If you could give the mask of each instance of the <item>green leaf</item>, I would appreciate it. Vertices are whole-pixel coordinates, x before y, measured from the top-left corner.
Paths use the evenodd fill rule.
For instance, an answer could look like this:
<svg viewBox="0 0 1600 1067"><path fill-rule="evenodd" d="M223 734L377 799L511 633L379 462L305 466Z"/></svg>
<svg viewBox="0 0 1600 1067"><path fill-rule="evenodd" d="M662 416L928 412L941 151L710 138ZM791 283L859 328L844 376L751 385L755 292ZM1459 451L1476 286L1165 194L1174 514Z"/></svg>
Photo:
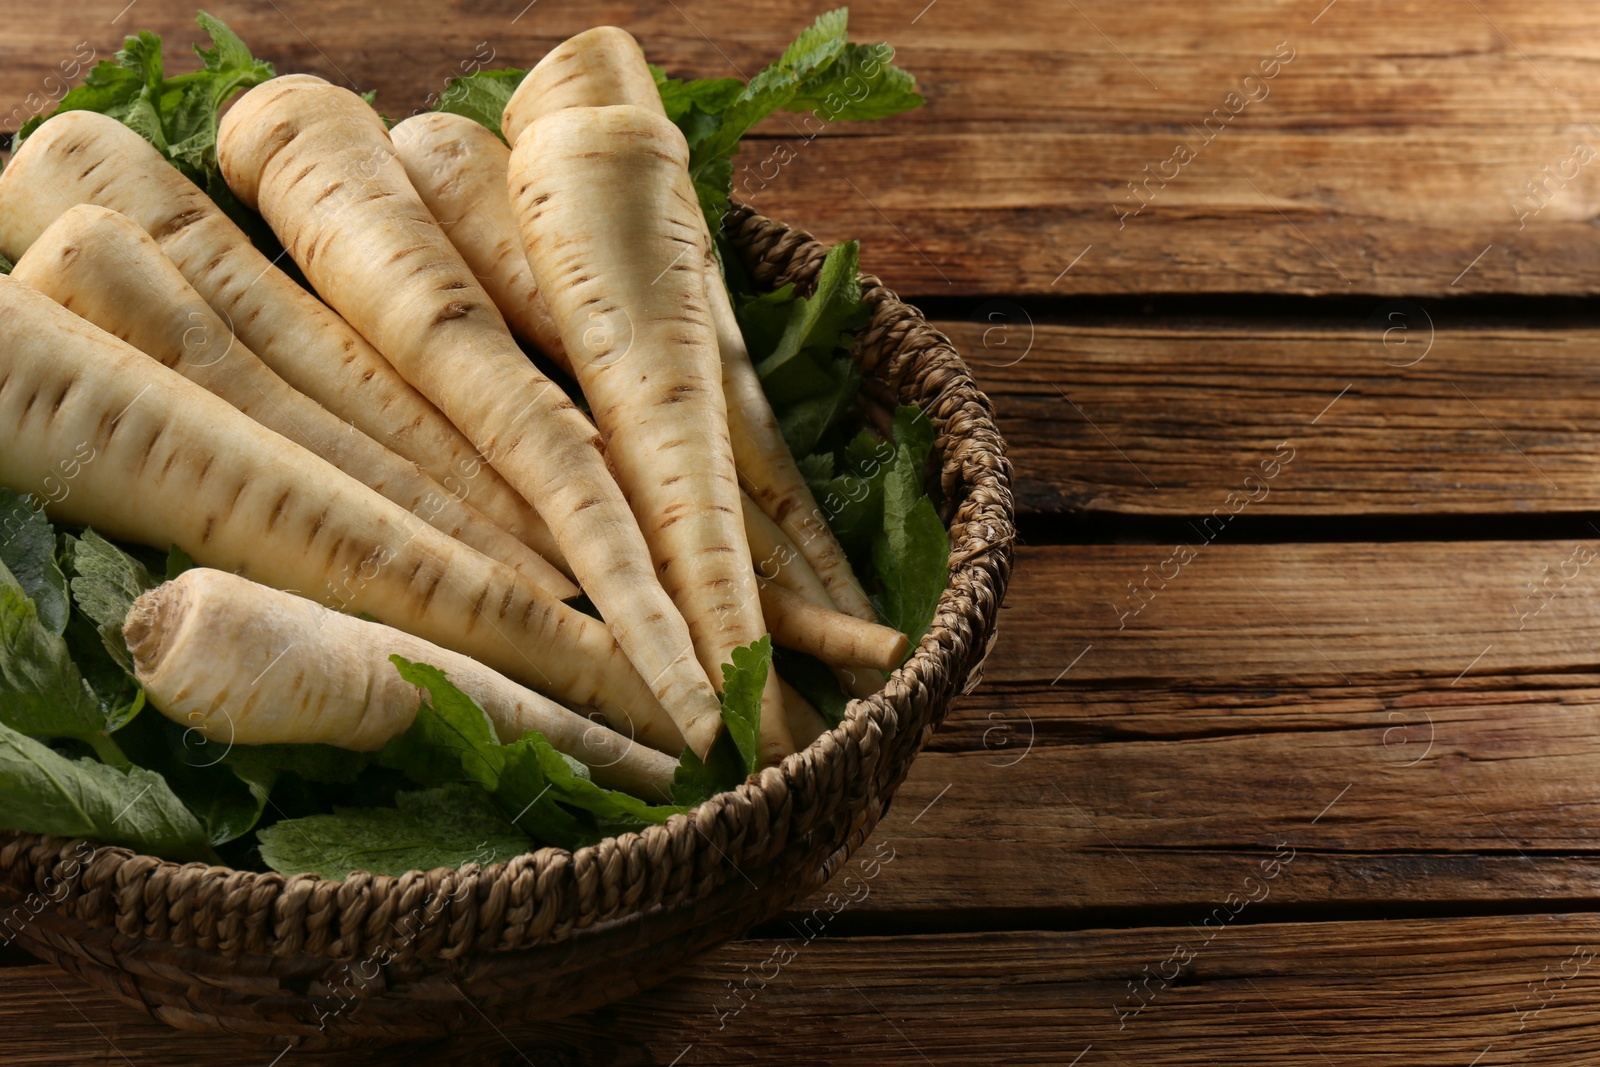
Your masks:
<svg viewBox="0 0 1600 1067"><path fill-rule="evenodd" d="M473 700L450 683L442 671L429 665L411 663L400 656L391 657L404 681L427 690L430 698L420 706L415 721L404 733L392 739L379 754L382 765L401 770L421 784L462 781L476 782L492 793L498 788L505 753L498 743L491 720Z"/></svg>
<svg viewBox="0 0 1600 1067"><path fill-rule="evenodd" d="M73 603L83 615L96 625L113 659L131 673L132 660L123 635L123 626L135 600L155 585L144 565L91 529L86 529L80 538L66 537L67 549L65 555L68 568L72 573L70 581Z"/></svg>
<svg viewBox="0 0 1600 1067"><path fill-rule="evenodd" d="M812 657L789 649L776 649L774 655L775 666L781 677L813 705L830 727L839 725L842 721L850 698L844 692L838 679L827 665Z"/></svg>
<svg viewBox="0 0 1600 1067"><path fill-rule="evenodd" d="M261 856L269 867L285 875L312 873L328 879L342 879L355 869L396 877L411 870L454 869L473 862L483 866L512 859L531 850L530 839L504 818L481 788L454 785L397 795L394 808L336 808L333 813L281 821L259 832Z"/></svg>
<svg viewBox="0 0 1600 1067"><path fill-rule="evenodd" d="M80 612L73 612L64 636L68 652L99 707L108 733L122 730L145 706L145 695L142 688L130 672L113 658L99 629Z"/></svg>
<svg viewBox="0 0 1600 1067"><path fill-rule="evenodd" d="M212 37L213 49L194 48L202 63L201 69L168 78L165 72L161 38L147 30L126 38L113 60L96 64L82 84L67 93L52 115L73 110L93 110L117 119L140 134L197 184L208 185L208 175L216 170L215 141L220 111L236 93L267 81L276 74L271 64L254 59L240 38L221 21L202 11L196 21ZM14 147L19 147L45 117L35 116L19 130Z"/></svg>
<svg viewBox="0 0 1600 1067"><path fill-rule="evenodd" d="M56 561L56 537L53 527L40 508L35 507L29 499L8 489L0 489L0 561L9 571L36 606L40 623L56 637L64 633L70 608L65 577Z"/></svg>
<svg viewBox="0 0 1600 1067"><path fill-rule="evenodd" d="M839 8L822 14L790 44L774 67L802 77L827 67L844 49L848 31L848 8Z"/></svg>
<svg viewBox="0 0 1600 1067"><path fill-rule="evenodd" d="M448 81L433 110L464 116L478 122L504 140L501 127L504 110L528 72L522 69L484 69Z"/></svg>
<svg viewBox="0 0 1600 1067"><path fill-rule="evenodd" d="M195 560L175 544L169 548L164 575L164 580L169 581L173 580L183 573L198 566Z"/></svg>
<svg viewBox="0 0 1600 1067"><path fill-rule="evenodd" d="M764 380L775 373L806 348L821 347L823 355L830 355L834 349L848 345L844 335L865 325L869 313L862 301L859 279L859 243L847 240L831 248L819 273L816 289L810 297L795 298L783 333L770 353L759 360L758 368Z"/></svg>
<svg viewBox="0 0 1600 1067"><path fill-rule="evenodd" d="M796 95L786 106L786 110L811 113L822 122L873 120L886 118L921 106L926 101L916 90L913 75L892 65L895 49L882 42L874 44L846 44L835 60L824 69L804 79Z"/></svg>
<svg viewBox="0 0 1600 1067"><path fill-rule="evenodd" d="M888 624L908 635L912 650L929 630L939 600L948 581L949 537L930 499L923 492L924 471L935 441L932 425L917 407L900 407L895 417L896 454L884 480L883 529L873 545L873 560L882 588L877 607Z"/></svg>
<svg viewBox="0 0 1600 1067"><path fill-rule="evenodd" d="M0 828L94 839L180 861L210 858L206 830L170 789L161 775L141 768L116 769L91 759L71 759L7 726L0 724Z"/></svg>
<svg viewBox="0 0 1600 1067"><path fill-rule="evenodd" d="M730 78L678 82L657 68L651 68L666 112L682 131L689 146L691 175L713 235L732 200L732 157L738 152L740 140L749 129L778 110L818 111L825 104L826 121L887 116L922 104L911 75L890 65L893 52L884 45L850 45L847 41L848 9L842 8L823 14L791 44L777 61L761 70L743 87Z"/></svg>
<svg viewBox="0 0 1600 1067"><path fill-rule="evenodd" d="M351 751L324 744L280 744L250 745L236 744L228 753L223 761L238 772L242 778L259 780L269 774L293 774L306 781L333 784L353 784L373 762L374 757L371 753Z"/></svg>
<svg viewBox="0 0 1600 1067"><path fill-rule="evenodd" d="M843 469L835 473L835 456L826 453L807 456L798 463L834 535L856 567L870 561L871 546L882 526L883 485L889 465L896 455L893 442L882 441L863 430L843 450Z"/></svg>
<svg viewBox="0 0 1600 1067"><path fill-rule="evenodd" d="M73 737L86 739L103 731L107 725L100 707L69 655L66 643L42 625L35 606L9 571L0 565L0 723L20 732L40 737Z"/></svg>
<svg viewBox="0 0 1600 1067"><path fill-rule="evenodd" d="M457 689L439 669L395 656L391 658L404 680L427 690L428 695L409 730L388 743L378 757L384 766L398 768L421 785L473 782L492 796L501 813L536 840L573 849L618 832L665 820L679 808L653 805L619 792L599 787L589 780L587 767L554 749L542 735L531 731L509 745L498 744L490 719L471 698Z"/></svg>
<svg viewBox="0 0 1600 1067"><path fill-rule="evenodd" d="M702 114L711 117L724 110L733 102L744 88L744 83L734 78L712 79L678 80L668 77L662 68L651 64L650 68L668 118L678 124L693 109L699 109Z"/></svg>
<svg viewBox="0 0 1600 1067"><path fill-rule="evenodd" d="M846 358L832 360L832 382L822 393L794 403L780 414L779 422L785 441L794 455L806 455L816 448L825 435L850 411L860 390L862 378L853 361Z"/></svg>
<svg viewBox="0 0 1600 1067"><path fill-rule="evenodd" d="M9 275L13 272L15 265L13 262L2 254L0 254L0 274Z"/></svg>
<svg viewBox="0 0 1600 1067"><path fill-rule="evenodd" d="M204 825L210 844L219 845L238 839L251 831L260 820L276 780L276 774L261 766L221 764L199 765L182 774L176 774L169 770L164 777L175 793Z"/></svg>
<svg viewBox="0 0 1600 1067"><path fill-rule="evenodd" d="M719 793L735 788L746 780L748 772L742 755L729 733L724 731L712 748L706 761L702 762L691 749L685 748L674 776L673 798L680 805L691 808Z"/></svg>
<svg viewBox="0 0 1600 1067"><path fill-rule="evenodd" d="M747 774L755 773L760 764L759 741L762 695L771 666L772 645L770 636L765 636L750 645L736 648L731 652L731 662L722 665L724 684L721 702L721 715L727 731L740 753Z"/></svg>
<svg viewBox="0 0 1600 1067"><path fill-rule="evenodd" d="M760 767L759 741L762 696L772 663L773 651L770 635L748 645L734 649L727 664L722 665L724 684L721 700L721 717L725 728L703 762L687 747L682 754L673 782L673 796L679 805L692 806L741 784Z"/></svg>

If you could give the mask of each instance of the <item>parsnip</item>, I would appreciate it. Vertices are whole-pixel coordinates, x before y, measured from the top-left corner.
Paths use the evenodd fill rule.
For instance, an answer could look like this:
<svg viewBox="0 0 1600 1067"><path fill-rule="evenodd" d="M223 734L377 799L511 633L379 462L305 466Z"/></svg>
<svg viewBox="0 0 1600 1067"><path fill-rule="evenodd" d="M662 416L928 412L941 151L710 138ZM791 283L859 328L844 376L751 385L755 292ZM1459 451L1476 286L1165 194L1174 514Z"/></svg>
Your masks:
<svg viewBox="0 0 1600 1067"><path fill-rule="evenodd" d="M658 91L641 47L628 31L614 26L597 26L569 38L545 55L527 74L508 103L502 119L502 130L508 143L514 147L527 127L546 114L565 108L632 104L665 116Z"/></svg>
<svg viewBox="0 0 1600 1067"><path fill-rule="evenodd" d="M506 183L511 150L497 137L475 120L444 112L426 112L404 120L389 130L396 152L418 194L498 308L513 332L571 373L560 332L534 282L522 246Z"/></svg>
<svg viewBox="0 0 1600 1067"><path fill-rule="evenodd" d="M124 628L136 675L154 706L169 718L220 744L322 743L360 751L374 751L412 725L423 693L402 679L389 657L395 655L436 667L485 710L502 742L512 742L531 729L542 733L555 748L587 764L598 783L668 799L677 761L648 746L681 751L681 739L665 718L662 733L633 740L561 707L469 658L390 627L353 618L223 571L194 569L136 599Z"/></svg>
<svg viewBox="0 0 1600 1067"><path fill-rule="evenodd" d="M708 672L717 673L733 649L759 639L765 632L741 510L715 338L706 308L705 250L699 208L687 171L687 146L679 129L659 115L627 106L552 110L526 128L513 151L510 173L513 204L534 278L562 328L567 350L606 444L610 462L644 531L662 581L689 624L696 651ZM792 750L775 676L770 676L761 716L763 757L774 761ZM584 326L590 315L625 321L627 335L597 349L584 345Z"/></svg>
<svg viewBox="0 0 1600 1067"><path fill-rule="evenodd" d="M277 78L241 96L220 125L218 159L230 187L246 204L257 207L320 293L456 423L547 521L580 583L697 755L707 753L721 727L720 706L705 669L696 660L685 620L658 580L643 535L611 473L594 430L568 398L521 353L499 313L411 187L378 114L355 94L307 75Z"/></svg>
<svg viewBox="0 0 1600 1067"><path fill-rule="evenodd" d="M649 733L648 717L663 713L602 624L544 593L527 578L453 540L159 363L12 278L0 276L0 484L42 497L47 514L59 521L89 524L107 536L162 547L176 545L203 565L229 571L386 623L474 658L572 707L593 705L624 733Z"/></svg>
<svg viewBox="0 0 1600 1067"><path fill-rule="evenodd" d="M798 595L806 602L828 611L823 617L810 612L805 619L787 619L788 603L769 598L763 601L763 611L774 630L780 625L788 627L823 626L851 631L864 624L858 618L837 612L825 587L802 555L780 528L745 494L741 494L746 530L757 576ZM830 665L844 692L853 697L866 697L883 689L883 673L867 668ZM805 744L797 737L797 744Z"/></svg>
<svg viewBox="0 0 1600 1067"><path fill-rule="evenodd" d="M71 111L54 116L38 128L0 174L0 252L14 262L65 209L87 202L117 210L146 229L199 293L240 339L291 385L387 447L418 464L436 480L557 565L561 563L555 542L536 512L482 460L463 435L348 324L261 255L204 192L187 180L138 134L111 117L90 111Z"/></svg>
<svg viewBox="0 0 1600 1067"><path fill-rule="evenodd" d="M730 435L741 484L800 549L839 609L871 623L879 620L790 452L750 358L707 234L706 243L707 298L719 348ZM539 118L562 108L631 104L664 117L665 111L642 51L630 34L616 27L602 26L580 33L553 49L528 73L508 103L501 124L507 139L514 147L525 129ZM695 216L705 233L702 213Z"/></svg>
<svg viewBox="0 0 1600 1067"><path fill-rule="evenodd" d="M908 641L905 635L884 626L867 622L813 604L800 595L771 582L759 580L761 603L771 626L774 643L806 653L829 665L889 670L899 665L906 652Z"/></svg>
<svg viewBox="0 0 1600 1067"><path fill-rule="evenodd" d="M538 554L449 493L414 464L387 449L291 387L232 334L143 229L114 210L86 204L71 208L46 229L16 264L12 275L227 401L262 424L302 446L452 537L524 573L557 599L575 596L579 590Z"/></svg>

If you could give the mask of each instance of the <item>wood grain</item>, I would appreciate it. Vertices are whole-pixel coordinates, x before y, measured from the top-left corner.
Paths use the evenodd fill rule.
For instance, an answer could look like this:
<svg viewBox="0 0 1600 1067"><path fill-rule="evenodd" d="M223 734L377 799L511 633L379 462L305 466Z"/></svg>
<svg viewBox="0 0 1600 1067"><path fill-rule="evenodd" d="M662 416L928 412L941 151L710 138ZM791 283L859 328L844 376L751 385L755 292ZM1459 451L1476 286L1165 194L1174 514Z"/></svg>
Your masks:
<svg viewBox="0 0 1600 1067"><path fill-rule="evenodd" d="M737 942L725 947L670 986L638 996L590 1017L556 1023L538 1031L482 1027L439 1045L346 1054L293 1051L283 1061L309 1065L585 1063L594 1065L743 1064L759 1062L937 1064L1095 1064L1425 1065L1485 1063L1568 1064L1583 1062L1599 1037L1600 983L1595 980L1600 919L1593 915L1538 915L1410 921L1251 925L1247 907L1230 923L1068 933L1005 932L899 939L867 938ZM266 1063L282 1049L242 1040L175 1033L41 966L9 975L9 1000L35 1022L24 1032L8 1033L7 1062L24 1066L91 1061L165 1064ZM749 980L744 1006L735 1014L730 984Z"/></svg>
<svg viewBox="0 0 1600 1067"><path fill-rule="evenodd" d="M1246 515L1416 515L1590 511L1596 506L1600 467L1600 332L1592 329L1450 328L1436 322L1452 312L1414 302L1377 300L1343 316L1348 324L1317 329L1258 320L1190 326L1061 326L1034 322L1026 301L988 301L974 309L971 321L941 322L997 406L1018 473L1019 510L1029 512L1202 516L1212 512L1287 439L1296 455Z"/></svg>
<svg viewBox="0 0 1600 1067"><path fill-rule="evenodd" d="M1120 631L1110 606L1124 584L1170 551L1152 546L1082 546L1023 549L1014 581L1023 593L1007 605L981 690L960 706L913 769L878 833L900 855L856 911L913 926L1013 912L1030 922L1078 924L1109 913L1211 906L1282 840L1305 854L1274 894L1275 904L1324 907L1391 901L1418 907L1550 898L1578 902L1600 892L1600 788L1590 770L1600 758L1600 675L1593 666L1600 618L1591 563L1525 621L1516 610L1518 581L1571 558L1572 544L1557 542L1469 542L1457 544L1207 546Z"/></svg>
<svg viewBox="0 0 1600 1067"><path fill-rule="evenodd" d="M736 183L756 206L831 239L862 238L866 264L905 294L1223 292L1462 294L1475 292L1594 293L1600 280L1600 249L1590 221L1600 208L1599 168L1571 161L1578 144L1600 151L1600 134L1587 120L1600 98L1587 71L1596 58L1596 16L1558 3L1484 0L1446 18L1432 4L1346 0L1317 17L1321 3L1080 5L1065 10L1045 0L995 10L985 5L856 5L854 26L861 39L889 38L928 91L925 111L874 127L834 128L813 139L787 118L771 122L743 159ZM441 15L420 0L389 4L380 20L355 0L248 5L236 1L216 8L263 57L361 89L377 88L380 108L397 117L411 113L465 64L529 65L560 37L601 21L632 27L655 59L677 73L748 75L776 53L808 15L775 3L742 6L736 19L714 4L540 3L505 0ZM128 28L151 27L186 45L197 37L187 8L144 1L124 13L120 0L29 11L0 45L0 98L22 118L55 86L45 80L83 42L105 57ZM1242 81L1282 44L1294 57L1260 86ZM1545 183L1539 199L1512 206L1527 182ZM1135 199L1128 183L1146 181L1145 167L1164 175ZM1194 160L1164 166L1182 141ZM1239 107L1227 94L1246 89L1258 98ZM794 161L771 160L781 141Z"/></svg>

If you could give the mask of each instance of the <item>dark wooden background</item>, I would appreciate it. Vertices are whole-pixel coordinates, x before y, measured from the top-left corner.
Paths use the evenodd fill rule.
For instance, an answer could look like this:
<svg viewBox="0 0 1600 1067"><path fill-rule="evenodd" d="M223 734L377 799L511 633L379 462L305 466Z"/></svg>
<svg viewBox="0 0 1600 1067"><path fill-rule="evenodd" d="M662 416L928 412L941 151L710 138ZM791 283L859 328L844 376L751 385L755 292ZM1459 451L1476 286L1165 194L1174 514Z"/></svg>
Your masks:
<svg viewBox="0 0 1600 1067"><path fill-rule="evenodd" d="M1600 325L1589 300L1600 282L1600 6L1538 0L1298 0L1286 3L1077 0L905 0L856 6L855 36L892 41L930 99L923 111L869 127L834 126L809 139L784 119L761 128L795 156L752 202L827 239L862 238L864 264L941 322L997 403L1014 453L1024 544L985 685L963 703L921 758L868 851L893 857L811 941L789 916L695 964L673 985L537 1032L483 1029L446 1044L343 1056L170 1031L47 967L0 956L0 1062L164 1064L729 1064L749 1062L1444 1065L1591 1063L1600 1039L1600 662L1600 518ZM822 4L526 0L452 4L274 1L211 6L281 71L311 71L365 91L392 117L411 113L464 62L528 66L559 38L601 21L624 25L675 75L753 74ZM165 0L25 4L0 4L0 101L25 115L49 72L83 46L109 56L125 31L148 27L184 44L197 38L188 6ZM1129 183L1165 167L1180 141L1198 150L1134 218ZM1231 102L1237 111L1207 143L1193 128ZM1264 83L1243 81L1274 53L1294 56ZM729 983L761 987L734 1016Z"/></svg>

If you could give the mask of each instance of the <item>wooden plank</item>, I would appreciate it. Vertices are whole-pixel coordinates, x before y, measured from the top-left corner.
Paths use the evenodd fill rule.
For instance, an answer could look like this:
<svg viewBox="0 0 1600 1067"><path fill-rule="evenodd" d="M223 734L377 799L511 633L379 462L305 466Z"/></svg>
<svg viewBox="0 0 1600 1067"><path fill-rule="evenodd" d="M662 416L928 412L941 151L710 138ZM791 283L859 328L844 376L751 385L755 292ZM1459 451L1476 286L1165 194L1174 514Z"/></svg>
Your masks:
<svg viewBox="0 0 1600 1067"><path fill-rule="evenodd" d="M929 109L875 128L809 138L785 119L762 128L773 141L742 159L738 185L757 206L829 238L861 237L867 265L906 293L1368 292L1422 294L1595 292L1600 256L1589 220L1600 200L1599 169L1582 162L1600 151L1600 135L1585 117L1600 100L1586 72L1595 60L1596 16L1564 4L1487 0L1451 20L1420 0L1381 7L1346 0L1314 21L1307 4L1078 4L1072 12L1035 0L995 19L982 6L940 5L915 18L897 4L857 5L858 34L892 39L929 89ZM506 0L439 20L421 0L399 2L379 21L353 0L256 6L227 2L216 10L283 70L307 70L378 94L391 116L407 115L464 65L530 63L557 38L598 21L632 26L655 57L679 73L750 73L792 34L801 18L781 4L742 6L736 19L710 2L652 8L609 2L548 10ZM85 45L107 56L128 27L151 26L186 44L196 38L187 7L147 0L119 18L120 0L38 12L0 44L1 128L12 128L55 88L46 79ZM1283 42L1295 55L1245 103L1229 95ZM1181 141L1195 158L1170 163Z"/></svg>
<svg viewBox="0 0 1600 1067"><path fill-rule="evenodd" d="M1199 516L1212 513L1254 473L1247 515L1415 515L1588 511L1596 505L1593 489L1600 472L1600 330L1436 327L1426 306L1376 300L1352 324L1316 329L1260 321L1158 326L1064 326L1033 323L1024 304L996 300L977 307L970 322L941 322L997 406L1016 468L1019 511ZM1260 466L1287 440L1294 459L1264 483Z"/></svg>
<svg viewBox="0 0 1600 1067"><path fill-rule="evenodd" d="M1231 545L1195 536L1190 560L1167 545L1062 546L1024 549L1000 625L1002 638L985 669L990 681L1219 687L1347 686L1382 681L1465 683L1473 676L1546 674L1590 669L1600 640L1600 598L1585 595L1600 572L1592 556L1600 544L1546 541L1430 543ZM1533 597L1526 587L1535 581L1547 591ZM1140 582L1140 594L1129 593L1129 582Z"/></svg>
<svg viewBox="0 0 1600 1067"><path fill-rule="evenodd" d="M1470 542L1457 544L1207 546L1120 631L1112 607L1127 583L1171 550L1140 545L1024 548L981 690L962 704L914 767L878 834L899 857L853 912L867 922L977 922L1006 911L1056 922L1140 908L1202 908L1220 899L1282 841L1302 854L1273 893L1273 906L1308 908L1396 902L1408 906L1589 898L1600 892L1600 785L1589 771L1600 755L1600 676L1592 669L1600 612L1587 567L1535 612L1516 587L1571 558L1573 545L1555 542Z"/></svg>
<svg viewBox="0 0 1600 1067"><path fill-rule="evenodd" d="M729 1064L863 1060L884 1064L1195 1064L1310 1065L1569 1064L1584 1061L1600 1035L1600 984L1595 979L1600 917L1590 914L1250 926L1246 910L1232 923L1182 923L1160 928L1055 933L1034 931L929 937L748 941L728 945L672 983L593 1015L532 1030L483 1026L446 1042L358 1053L291 1052L296 1064L484 1063ZM179 1067L228 1059L264 1064L284 1046L172 1032L49 968L37 967L7 975L7 1014L29 1025L8 1027L8 1062L21 1065L98 1061L156 1062ZM740 1011L729 987L748 983Z"/></svg>

